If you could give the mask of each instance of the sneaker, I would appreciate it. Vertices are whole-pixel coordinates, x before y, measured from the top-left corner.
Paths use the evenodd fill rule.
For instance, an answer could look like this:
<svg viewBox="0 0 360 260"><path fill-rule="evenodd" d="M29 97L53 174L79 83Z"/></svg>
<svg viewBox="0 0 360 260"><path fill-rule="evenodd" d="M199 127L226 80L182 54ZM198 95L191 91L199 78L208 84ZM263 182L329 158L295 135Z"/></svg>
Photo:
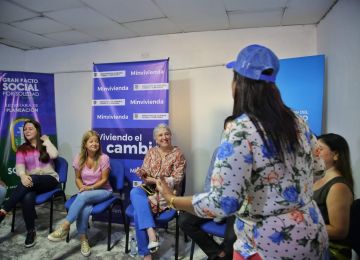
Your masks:
<svg viewBox="0 0 360 260"><path fill-rule="evenodd" d="M63 240L66 238L69 232L69 229L64 229L61 225L60 227L50 234L49 233L48 238L50 241L57 242Z"/></svg>
<svg viewBox="0 0 360 260"><path fill-rule="evenodd" d="M35 245L36 241L36 231L34 230L30 231L27 234L25 242L25 247L28 248L29 248Z"/></svg>
<svg viewBox="0 0 360 260"><path fill-rule="evenodd" d="M148 249L149 249L151 253L156 253L154 252L158 251L159 247L159 240L157 237L157 241L150 241L148 245Z"/></svg>
<svg viewBox="0 0 360 260"><path fill-rule="evenodd" d="M82 240L81 243L81 254L86 257L88 257L91 253L91 249L89 245L88 240Z"/></svg>

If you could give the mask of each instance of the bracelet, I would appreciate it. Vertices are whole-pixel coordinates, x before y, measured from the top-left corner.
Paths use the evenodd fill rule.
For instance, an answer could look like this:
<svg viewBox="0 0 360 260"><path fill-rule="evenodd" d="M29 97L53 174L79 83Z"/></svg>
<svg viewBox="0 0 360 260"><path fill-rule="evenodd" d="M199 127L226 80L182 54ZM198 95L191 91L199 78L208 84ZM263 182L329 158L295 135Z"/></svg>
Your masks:
<svg viewBox="0 0 360 260"><path fill-rule="evenodd" d="M169 204L170 208L174 209L175 211L176 209L174 205L174 202L176 198L176 196L175 196L171 198L169 202Z"/></svg>

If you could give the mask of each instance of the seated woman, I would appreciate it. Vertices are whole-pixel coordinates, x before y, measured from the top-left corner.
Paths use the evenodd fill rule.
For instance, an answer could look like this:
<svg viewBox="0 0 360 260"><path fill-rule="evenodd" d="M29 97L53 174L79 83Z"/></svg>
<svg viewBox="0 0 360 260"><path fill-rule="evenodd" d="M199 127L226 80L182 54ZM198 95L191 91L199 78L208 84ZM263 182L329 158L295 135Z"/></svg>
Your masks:
<svg viewBox="0 0 360 260"><path fill-rule="evenodd" d="M330 244L330 259L351 259L351 248L347 245L346 240L349 230L350 214L350 210L353 199L353 181L352 172L350 164L350 158L349 147L345 139L339 135L330 133L319 136L318 143L318 153L325 163L325 173L323 177L314 183L314 199L317 203L321 212L326 225L326 229L329 236Z"/></svg>
<svg viewBox="0 0 360 260"><path fill-rule="evenodd" d="M144 159L142 167L136 170L138 175L148 187L156 184L156 180L161 177L165 179L167 183L179 193L181 192L181 185L185 172L185 159L181 150L177 147L172 145L171 140L171 132L168 126L164 124L160 124L153 130L153 136L156 142L157 146L149 149ZM135 226L139 255L144 256L144 259L151 259L151 253L155 252L159 246L159 242L156 236L154 219L153 215L161 212L169 207L167 203L159 193L149 194L140 186L132 189L130 193L130 199L134 209L134 216Z"/></svg>
<svg viewBox="0 0 360 260"><path fill-rule="evenodd" d="M25 247L30 247L34 246L36 242L35 219L36 218L35 203L36 194L46 192L56 188L59 184L59 179L58 175L55 171L53 161L58 156L58 152L56 148L51 142L48 136L42 135L40 124L34 120L28 120L24 122L23 131L25 143L18 147L16 154L16 173L20 178L21 182L17 186L12 192L8 200L4 203L3 207L0 211L0 222L4 219L5 215L15 207L18 202L21 202L22 206L23 216L27 230L27 234L25 242Z"/></svg>
<svg viewBox="0 0 360 260"><path fill-rule="evenodd" d="M76 198L72 204L64 221L57 230L48 235L48 239L55 242L60 241L65 239L70 229L70 225L76 220L78 233L80 234L81 248L81 254L85 256L90 256L91 252L87 236L88 222L94 204L104 201L112 195L112 189L108 181L110 169L110 164L109 157L105 154L103 154L100 145L100 138L97 132L90 130L83 135L80 154L76 156L73 162L73 166L75 170L76 178L76 184L79 190Z"/></svg>

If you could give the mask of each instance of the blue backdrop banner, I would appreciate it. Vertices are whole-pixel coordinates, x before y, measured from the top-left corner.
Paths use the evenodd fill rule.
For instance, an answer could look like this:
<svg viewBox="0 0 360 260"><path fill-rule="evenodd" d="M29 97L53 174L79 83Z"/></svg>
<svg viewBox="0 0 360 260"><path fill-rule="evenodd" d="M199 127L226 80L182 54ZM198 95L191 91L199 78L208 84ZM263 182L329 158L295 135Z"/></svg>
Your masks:
<svg viewBox="0 0 360 260"><path fill-rule="evenodd" d="M42 133L48 135L53 143L57 144L56 131L55 102L54 97L54 74L22 72L0 71L0 103L1 109L0 114L1 118L0 125L0 145L1 167L0 169L1 177L9 187L10 192L17 184L19 180L15 173L15 154L18 146L22 144L24 140L22 129L25 120L29 118L34 119L40 122L42 129Z"/></svg>
<svg viewBox="0 0 360 260"><path fill-rule="evenodd" d="M135 62L114 63L100 64L94 64L93 69L93 89L92 112L92 128L97 131L100 135L103 152L107 154L112 158L121 159L125 166L125 175L130 182L137 179L134 173L135 168L141 166L144 157L148 149L155 145L152 134L153 128L160 123L168 123L169 116L168 112L169 104L168 100L169 92L169 84L168 71L169 59L164 60L158 60Z"/></svg>
<svg viewBox="0 0 360 260"><path fill-rule="evenodd" d="M305 119L313 132L317 135L321 134L322 130L322 115L323 103L325 59L324 55L319 55L315 56L311 56L286 59L280 59L280 71L276 83L279 88L285 104L298 114Z"/></svg>

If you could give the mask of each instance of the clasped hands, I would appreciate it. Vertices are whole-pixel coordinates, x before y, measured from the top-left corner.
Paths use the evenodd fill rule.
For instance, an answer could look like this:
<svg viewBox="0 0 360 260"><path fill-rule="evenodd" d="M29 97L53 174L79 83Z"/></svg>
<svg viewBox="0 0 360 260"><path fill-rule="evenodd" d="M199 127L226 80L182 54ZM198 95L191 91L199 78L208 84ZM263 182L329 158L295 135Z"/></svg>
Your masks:
<svg viewBox="0 0 360 260"><path fill-rule="evenodd" d="M79 193L83 192L84 191L92 190L95 189L91 186L82 185L80 189L79 188Z"/></svg>

